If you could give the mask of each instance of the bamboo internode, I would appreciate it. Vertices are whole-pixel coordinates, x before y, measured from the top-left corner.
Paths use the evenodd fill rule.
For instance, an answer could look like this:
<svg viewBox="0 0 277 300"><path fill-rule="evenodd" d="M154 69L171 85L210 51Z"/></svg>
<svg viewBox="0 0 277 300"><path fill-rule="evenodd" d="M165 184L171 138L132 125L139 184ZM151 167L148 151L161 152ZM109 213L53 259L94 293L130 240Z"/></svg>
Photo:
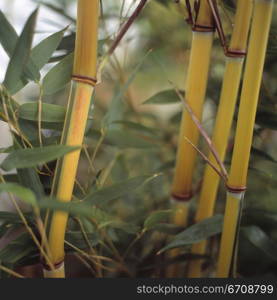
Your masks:
<svg viewBox="0 0 277 300"><path fill-rule="evenodd" d="M62 143L69 146L82 145L92 96L96 82L97 60L98 23L99 7L99 0L78 0L78 7L76 44L74 65L72 79L71 90L68 103L67 112L62 139ZM67 202L71 200L77 171L80 154L80 150L66 155L58 164L53 187L53 194L61 201ZM55 266L59 262L60 265L57 271L46 271L44 276L51 277L65 277L63 264L60 264L64 259L64 240L68 218L68 214L63 212L55 212L52 218L49 237L50 256Z"/></svg>
<svg viewBox="0 0 277 300"><path fill-rule="evenodd" d="M217 277L229 277L232 269L232 264L234 260L242 203L245 189L247 182L247 176L255 119L264 65L268 39L273 9L273 1L269 0L256 0L255 3L249 46L242 89L236 133L230 173L228 183L229 190L227 194L227 199L222 237L221 242L217 273Z"/></svg>
<svg viewBox="0 0 277 300"><path fill-rule="evenodd" d="M214 24L211 10L208 1L201 0L198 14L193 28L191 49L188 70L187 74L186 91L185 99L190 106L197 118L201 119L206 92L212 47L214 35ZM194 145L198 145L199 135L199 130L191 118L190 114L184 109L181 122L176 160L175 171L172 186L171 193L173 201L175 200L177 207L180 201L188 201L192 196L192 183L194 167L195 167L196 153L195 149L184 139L189 139ZM187 226L187 219L189 207L187 203L179 208L178 217L178 225L183 226ZM174 272L170 271L171 277L178 276L178 271ZM171 254L177 256L177 250ZM174 221L176 224L176 217Z"/></svg>
<svg viewBox="0 0 277 300"><path fill-rule="evenodd" d="M211 16L211 11L207 1L203 0L200 3L199 15L193 33L191 50L188 70L187 74L186 93L185 99L192 109L195 115L200 120L202 116L203 105L206 93L212 46L214 33L213 20ZM190 114L184 109L180 128L178 148L176 160L176 164L172 188L172 197L178 200L182 199L190 199L192 195L192 181L193 171L195 164L196 152L189 143L186 142L184 137L188 138L194 145L198 145L199 131L191 118ZM198 29L199 26L210 27L209 31Z"/></svg>
<svg viewBox="0 0 277 300"><path fill-rule="evenodd" d="M253 0L239 0L237 6L232 36L229 50L233 52L232 57L227 56L225 71L221 93L220 102L218 110L212 139L213 144L221 161L224 161L234 114L241 78L244 59L240 54L246 52L249 31L252 12ZM219 176L208 164L205 169L195 221L198 222L210 217L213 215L216 197L220 180ZM189 277L201 277L201 270L202 260L196 260L191 262L189 269ZM203 255L206 250L206 241L196 244L192 248L192 253ZM212 153L210 152L208 157L212 164L216 165L216 161ZM237 57L233 54L236 52L238 53Z"/></svg>

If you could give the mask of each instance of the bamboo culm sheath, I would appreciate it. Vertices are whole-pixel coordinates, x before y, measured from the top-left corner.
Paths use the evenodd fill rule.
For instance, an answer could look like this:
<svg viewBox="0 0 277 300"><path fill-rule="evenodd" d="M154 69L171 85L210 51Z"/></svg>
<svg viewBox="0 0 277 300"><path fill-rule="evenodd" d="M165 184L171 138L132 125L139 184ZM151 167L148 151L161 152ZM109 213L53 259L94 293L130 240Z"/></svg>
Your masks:
<svg viewBox="0 0 277 300"><path fill-rule="evenodd" d="M235 249L237 249L237 239L239 228L240 215L244 193L246 186L248 167L253 136L253 132L257 107L263 71L271 21L273 9L273 1L269 0L255 0L254 5L254 11L249 44L249 48L247 56L241 96L235 137L235 141L228 184L227 202L226 204L224 221L217 271L217 277L229 277L235 257Z"/></svg>
<svg viewBox="0 0 277 300"><path fill-rule="evenodd" d="M212 140L214 148L215 148L221 161L224 161L226 151L228 144L229 138L240 84L244 60L244 53L246 52L248 36L252 14L253 4L253 0L238 0L230 48L232 52L232 57L226 57L226 62L225 71L221 93L219 106L216 118ZM212 216L214 211L215 201L220 180L219 176L208 164L205 169L195 220L196 223ZM201 277L201 267L204 260L194 260L189 264L188 277ZM203 242L193 245L192 252L194 254L205 255L206 247L207 242L203 240ZM214 165L216 165L216 161L212 153L210 151L208 158Z"/></svg>

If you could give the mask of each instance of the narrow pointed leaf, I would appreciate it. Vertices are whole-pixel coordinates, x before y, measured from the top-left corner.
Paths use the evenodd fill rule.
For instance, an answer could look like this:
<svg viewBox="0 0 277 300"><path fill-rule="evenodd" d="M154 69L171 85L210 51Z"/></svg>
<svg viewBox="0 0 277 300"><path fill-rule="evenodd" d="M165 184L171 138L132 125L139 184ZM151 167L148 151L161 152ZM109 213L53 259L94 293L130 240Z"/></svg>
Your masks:
<svg viewBox="0 0 277 300"><path fill-rule="evenodd" d="M159 253L161 253L170 249L188 246L199 242L217 234L221 232L222 231L223 221L223 216L221 215L217 215L215 216L210 218L196 224L190 227L177 235L176 236L171 242L159 251Z"/></svg>
<svg viewBox="0 0 277 300"><path fill-rule="evenodd" d="M142 103L144 104L166 104L172 104L181 103L179 98L174 89L170 89L172 90L167 90L159 92ZM181 91L182 95L186 94L184 92L184 91Z"/></svg>
<svg viewBox="0 0 277 300"><path fill-rule="evenodd" d="M143 185L156 177L158 175L153 175L155 176L140 176L125 180L108 187L105 187L97 191L92 192L83 200L92 204L97 205L102 205L106 204L111 201L119 198L134 192L137 189Z"/></svg>
<svg viewBox="0 0 277 300"><path fill-rule="evenodd" d="M269 237L263 230L256 226L248 226L241 229L241 235L242 233L245 238L247 238L252 245L264 253L266 256L275 261L277 261L277 243L275 242L271 239Z"/></svg>
<svg viewBox="0 0 277 300"><path fill-rule="evenodd" d="M42 106L41 122L57 123L64 122L66 110L63 106L53 104L43 103ZM33 102L31 103L26 103L20 106L18 112L20 118L23 119L33 121L38 121L38 104Z"/></svg>
<svg viewBox="0 0 277 300"><path fill-rule="evenodd" d="M43 85L44 95L50 95L55 93L64 88L66 84L70 83L72 73L74 56L74 53L71 53L63 59L49 71L46 75L43 80Z"/></svg>
<svg viewBox="0 0 277 300"><path fill-rule="evenodd" d="M0 42L3 48L8 55L10 57L11 57L15 48L18 37L18 36L15 30L9 22L6 17L0 9Z"/></svg>
<svg viewBox="0 0 277 300"><path fill-rule="evenodd" d="M37 9L31 15L27 21L21 34L18 39L7 69L5 77L3 84L12 94L15 92L15 88L18 83L23 75L23 72L26 65L30 56L31 49L33 38L36 20L37 14ZM38 74L36 74L36 68L31 68L33 69L28 71L34 78L38 77Z"/></svg>
<svg viewBox="0 0 277 300"><path fill-rule="evenodd" d="M19 150L16 150L10 153L0 166L4 171L9 171L15 168L21 169L24 168L28 168L35 167L42 164L55 160L69 153L80 149L80 147L65 146L61 145L57 145L55 146L51 146L35 148L31 148Z"/></svg>
<svg viewBox="0 0 277 300"><path fill-rule="evenodd" d="M4 184L0 184L0 193L7 192L5 193L10 193L17 197L21 200L28 204L35 205L36 203L36 198L34 194L31 190L24 187L16 183L2 183Z"/></svg>
<svg viewBox="0 0 277 300"><path fill-rule="evenodd" d="M64 29L51 35L42 41L35 47L33 49L31 53L31 56L32 60L39 69L40 70L49 60L54 52L57 48L60 42L61 41L65 31L67 28Z"/></svg>
<svg viewBox="0 0 277 300"><path fill-rule="evenodd" d="M144 224L144 229L147 230L148 230L155 227L157 225L168 220L169 216L172 214L172 210L160 210L162 211L157 211L152 213L145 221Z"/></svg>

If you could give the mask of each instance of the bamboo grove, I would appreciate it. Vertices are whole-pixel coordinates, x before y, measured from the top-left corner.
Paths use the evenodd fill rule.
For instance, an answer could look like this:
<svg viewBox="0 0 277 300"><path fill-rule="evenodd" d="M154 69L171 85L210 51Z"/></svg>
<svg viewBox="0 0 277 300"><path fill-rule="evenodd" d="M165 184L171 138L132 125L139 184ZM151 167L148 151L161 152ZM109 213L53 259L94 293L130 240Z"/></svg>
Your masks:
<svg viewBox="0 0 277 300"><path fill-rule="evenodd" d="M251 161L253 152L269 163L276 163L275 158L262 150L271 148L275 121L261 98L272 99L272 80L262 74L270 67L267 62L272 37L275 5L273 0L191 0L169 1L143 0L131 3L127 10L127 1L122 1L119 12L119 25L115 34L111 35L109 29L115 27L114 19L107 25L107 9L115 9L102 0L76 0L76 22L66 11L50 5L45 6L74 24L53 34L33 47L38 9L32 13L20 34L15 31L4 14L0 10L0 42L9 59L3 82L0 86L0 120L6 127L11 136L12 144L0 150L0 155L6 155L0 165L0 197L6 197L13 207L11 212L0 212L0 255L0 271L13 277L23 277L21 268L33 261L37 262L41 278L64 278L70 275L72 261L94 277L137 277L196 278L211 277L224 278L237 277L240 255L248 262L244 251L258 235L266 242L266 250L274 257L276 231L269 226L276 218L274 212L262 210L257 218L255 209L245 209L245 197L252 172L259 168L259 161L255 164ZM172 124L161 121L157 104L180 104L181 110ZM167 77L170 90L162 90L139 105L133 100L142 96L147 88L160 90L159 76ZM165 36L163 30L172 22L176 31L169 40L179 37L176 45L167 44L164 51L154 48ZM31 81L39 91L38 101L17 101L21 91ZM134 58L127 58L126 49L132 48L132 28L151 31L151 39L144 32L141 45L134 43ZM183 65L173 65L172 58L165 60L170 48L175 46L174 53L181 53ZM156 24L159 13L178 16L180 20L166 19L160 30ZM204 116L213 97L213 125L207 126ZM149 65L164 69L163 73L152 75ZM10 232L15 232L14 244L19 245L16 252L13 243L9 244ZM189 45L185 56L183 46L184 32ZM146 48L141 58L137 54L140 46ZM134 91L140 83L143 87L136 96ZM255 125L268 124L265 132ZM185 80L179 78L178 68L182 70ZM169 77L178 74L177 84ZM216 71L220 73L214 88ZM162 31L155 41L155 31ZM41 71L48 64L46 75ZM64 98L65 105L56 104ZM210 89L217 89L211 97ZM147 48L153 49L145 55ZM166 70L170 67L176 71Z"/></svg>

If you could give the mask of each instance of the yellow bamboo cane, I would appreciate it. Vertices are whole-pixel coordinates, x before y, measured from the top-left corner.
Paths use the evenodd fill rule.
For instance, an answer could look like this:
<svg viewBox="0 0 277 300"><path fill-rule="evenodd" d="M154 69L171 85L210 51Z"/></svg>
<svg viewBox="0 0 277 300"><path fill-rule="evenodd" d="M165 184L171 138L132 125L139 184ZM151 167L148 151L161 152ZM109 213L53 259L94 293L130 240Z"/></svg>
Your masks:
<svg viewBox="0 0 277 300"><path fill-rule="evenodd" d="M231 54L227 54L225 71L221 93L220 102L215 123L212 141L215 148L221 161L224 161L226 151L235 109L242 72L249 31L253 5L253 0L238 0L232 36L229 50ZM205 169L200 195L198 207L195 219L196 223L212 216L213 214L217 191L219 186L220 178L208 164ZM195 260L190 263L188 273L188 277L201 277L201 268L203 261L201 260ZM193 245L192 249L192 253L201 255L205 254L206 248L206 241ZM212 153L209 153L209 160L216 165L216 161Z"/></svg>
<svg viewBox="0 0 277 300"><path fill-rule="evenodd" d="M198 15L193 30L190 57L187 75L186 90L186 100L197 117L201 120L204 100L206 92L208 77L214 32L214 23L211 9L207 0L201 0ZM181 122L180 129L178 146L175 169L171 193L172 196L173 206L176 206L177 215L173 217L174 224L181 226L186 226L189 206L188 203L179 203L189 201L192 195L192 180L196 157L196 153L189 143L186 142L184 137L187 137L193 144L197 145L199 138L199 132L191 117L188 112L184 109ZM176 265L168 268L167 273L167 277L176 277L180 275L179 267ZM179 250L173 250L169 254L172 258L179 254Z"/></svg>
<svg viewBox="0 0 277 300"><path fill-rule="evenodd" d="M99 7L99 0L78 0L77 28L75 56L70 95L69 98L67 114L62 139L62 143L68 145L81 145L83 141L86 124L92 96L96 82L97 56L98 25ZM65 277L64 268L64 240L68 218L68 214L63 212L55 212L53 215L50 228L49 239L50 255L53 263L56 267L55 271L44 270L45 277L49 277L56 278ZM76 151L67 155L58 163L54 181L53 193L60 201L69 202L72 196L77 169L80 155L80 151Z"/></svg>
<svg viewBox="0 0 277 300"><path fill-rule="evenodd" d="M273 8L273 0L255 0L253 20L244 77L238 119L235 138L235 142L228 185L227 200L225 212L223 231L221 240L219 258L217 270L217 277L226 277L230 276L231 271L235 256L241 209L247 181L247 176L255 119L263 70Z"/></svg>

